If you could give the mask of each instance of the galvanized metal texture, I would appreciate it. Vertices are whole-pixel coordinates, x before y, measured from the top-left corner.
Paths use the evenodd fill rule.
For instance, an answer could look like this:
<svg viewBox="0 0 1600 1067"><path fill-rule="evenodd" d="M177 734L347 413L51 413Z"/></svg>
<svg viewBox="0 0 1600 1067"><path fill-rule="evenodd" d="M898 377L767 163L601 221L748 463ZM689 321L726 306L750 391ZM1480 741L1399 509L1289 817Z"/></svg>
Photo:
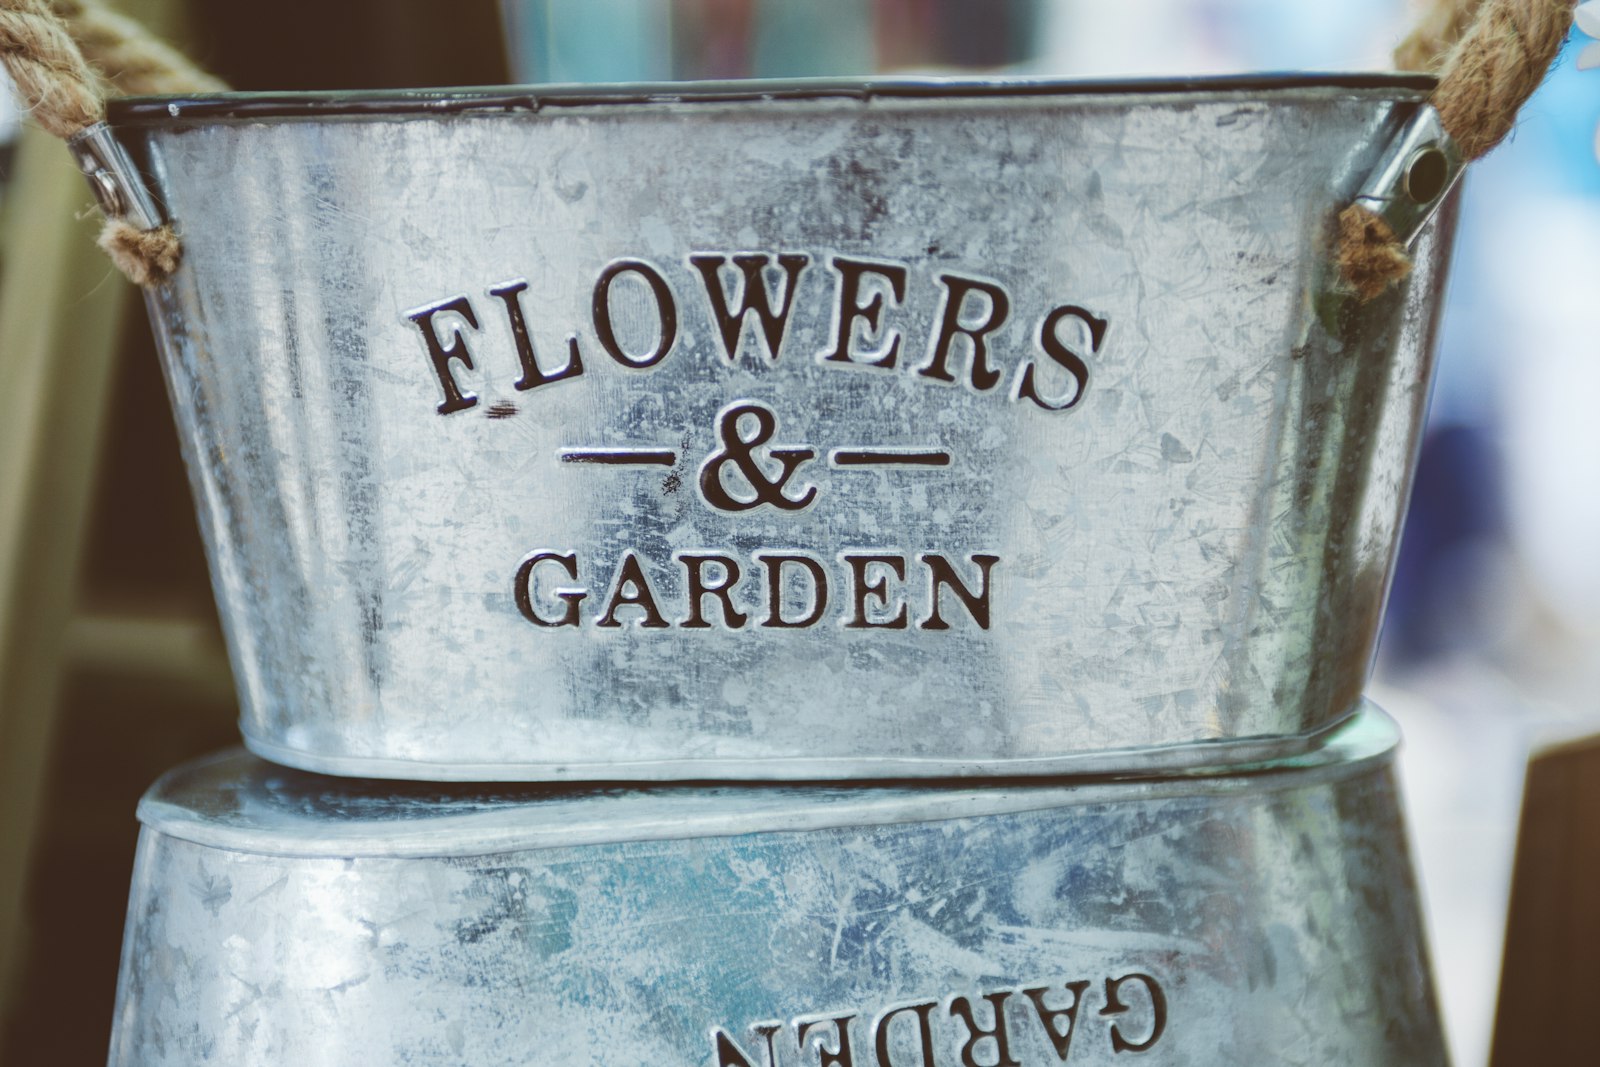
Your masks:
<svg viewBox="0 0 1600 1067"><path fill-rule="evenodd" d="M1409 289L1359 308L1323 289L1326 229L1424 98L1414 78L1166 85L751 86L147 102L112 111L114 124L185 237L185 266L151 301L253 749L277 761L333 773L445 779L790 778L955 775L1180 767L1300 751L1357 705L1373 647L1424 405L1446 234L1425 230Z"/></svg>
<svg viewBox="0 0 1600 1067"><path fill-rule="evenodd" d="M110 1063L115 1067L197 1064L622 1065L978 1064L1353 1064L1415 1067L1445 1062L1391 768L1393 726L1373 708L1297 764L1232 776L1118 782L901 786L474 787L335 781L229 754L173 772L145 798Z"/></svg>

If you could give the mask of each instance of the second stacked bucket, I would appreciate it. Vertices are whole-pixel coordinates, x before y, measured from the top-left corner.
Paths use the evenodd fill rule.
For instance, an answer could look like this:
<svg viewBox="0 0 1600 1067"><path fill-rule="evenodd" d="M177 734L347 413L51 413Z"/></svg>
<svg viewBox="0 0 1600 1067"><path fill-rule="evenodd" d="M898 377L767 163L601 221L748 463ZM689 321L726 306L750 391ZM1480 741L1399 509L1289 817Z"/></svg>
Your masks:
<svg viewBox="0 0 1600 1067"><path fill-rule="evenodd" d="M137 100L113 107L112 127L185 239L183 267L150 296L254 752L177 771L146 797L112 1062L875 1064L1192 1063L1430 1063L1444 1058L1392 780L1393 727L1362 699L1425 400L1445 238L1425 232L1408 285L1362 305L1329 281L1328 227L1426 96L1423 78L1323 76L1177 83L807 83Z"/></svg>

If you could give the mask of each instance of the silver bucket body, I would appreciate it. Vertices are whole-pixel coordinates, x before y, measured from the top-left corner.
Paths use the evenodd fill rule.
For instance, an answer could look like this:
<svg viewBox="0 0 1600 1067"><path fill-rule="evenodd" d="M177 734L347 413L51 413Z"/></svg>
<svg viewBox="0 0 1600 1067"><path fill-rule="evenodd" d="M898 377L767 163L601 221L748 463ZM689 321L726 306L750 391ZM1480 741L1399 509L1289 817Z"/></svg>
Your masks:
<svg viewBox="0 0 1600 1067"><path fill-rule="evenodd" d="M443 779L808 778L1152 769L1287 755L1353 711L1368 670L1425 400L1445 238L1425 232L1408 286L1360 308L1327 289L1328 227L1427 87L1417 79L1327 77L1096 86L1060 84L755 85L159 101L117 104L112 122L185 238L183 268L150 297L241 696L246 743L270 759L328 773Z"/></svg>
<svg viewBox="0 0 1600 1067"><path fill-rule="evenodd" d="M1079 784L1015 781L966 786L485 787L340 782L229 754L174 771L145 797L110 1061L114 1067L281 1064L661 1065L950 1067L970 1063L1204 1065L1224 1063L1420 1067L1445 1061L1391 765L1393 725L1374 708L1290 765L1240 775Z"/></svg>

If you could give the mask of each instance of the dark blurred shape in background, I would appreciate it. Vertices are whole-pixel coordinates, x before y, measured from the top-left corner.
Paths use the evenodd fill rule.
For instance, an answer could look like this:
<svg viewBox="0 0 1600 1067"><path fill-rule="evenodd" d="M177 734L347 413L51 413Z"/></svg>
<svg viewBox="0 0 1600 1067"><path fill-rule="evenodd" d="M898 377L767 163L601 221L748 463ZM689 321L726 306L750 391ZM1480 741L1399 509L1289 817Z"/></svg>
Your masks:
<svg viewBox="0 0 1600 1067"><path fill-rule="evenodd" d="M1508 551L1499 451L1481 426L1449 424L1431 428L1424 440L1384 624L1383 651L1392 669L1403 672L1447 653L1482 650L1498 641L1503 620L1485 582L1485 569Z"/></svg>
<svg viewBox="0 0 1600 1067"><path fill-rule="evenodd" d="M504 8L517 81L581 82L856 76L914 70L929 72L990 71L1016 67L1041 55L1048 4L1041 0L728 0L508 0Z"/></svg>
<svg viewBox="0 0 1600 1067"><path fill-rule="evenodd" d="M341 0L319 3L291 0L283 4L189 3L192 54L239 91L339 90L504 84L511 81L498 6L491 0L458 0L447 5L416 0Z"/></svg>

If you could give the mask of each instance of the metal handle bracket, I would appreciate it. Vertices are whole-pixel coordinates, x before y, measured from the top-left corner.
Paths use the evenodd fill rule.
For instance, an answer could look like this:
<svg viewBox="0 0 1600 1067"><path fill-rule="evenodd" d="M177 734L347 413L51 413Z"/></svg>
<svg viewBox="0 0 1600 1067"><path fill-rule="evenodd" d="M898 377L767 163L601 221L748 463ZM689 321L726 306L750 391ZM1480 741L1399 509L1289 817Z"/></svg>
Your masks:
<svg viewBox="0 0 1600 1067"><path fill-rule="evenodd" d="M110 218L120 218L141 230L151 230L163 225L162 213L131 159L103 121L89 127L67 140L67 145L85 176L103 212Z"/></svg>
<svg viewBox="0 0 1600 1067"><path fill-rule="evenodd" d="M1464 171L1466 160L1457 143L1444 128L1438 112L1430 105L1424 105L1390 142L1354 200L1385 220L1401 244L1409 246L1449 193Z"/></svg>

